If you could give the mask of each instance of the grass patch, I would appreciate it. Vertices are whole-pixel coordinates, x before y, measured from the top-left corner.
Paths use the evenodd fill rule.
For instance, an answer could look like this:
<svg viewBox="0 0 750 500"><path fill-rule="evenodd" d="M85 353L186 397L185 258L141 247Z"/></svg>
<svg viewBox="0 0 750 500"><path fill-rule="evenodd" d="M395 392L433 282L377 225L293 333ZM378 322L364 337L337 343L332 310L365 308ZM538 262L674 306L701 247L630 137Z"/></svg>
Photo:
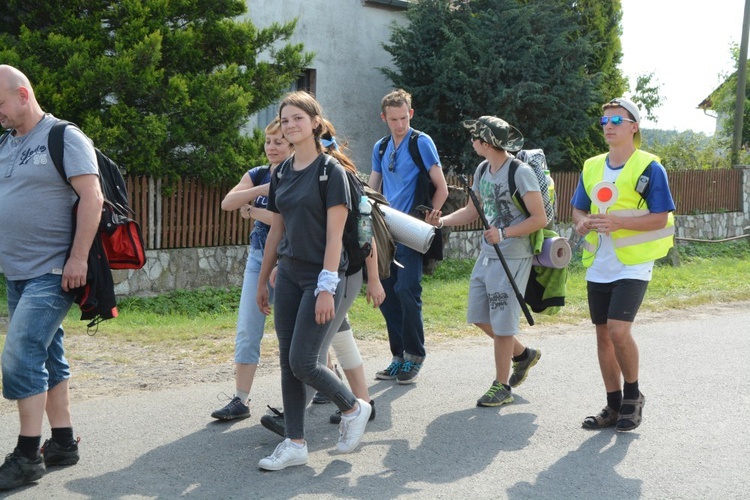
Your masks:
<svg viewBox="0 0 750 500"><path fill-rule="evenodd" d="M132 297L119 300L120 318L101 323L97 336L115 346L121 343L167 350L172 358L188 358L224 362L232 356L240 291L238 287L171 292L157 297ZM695 243L678 246L681 266L657 265L642 310L663 311L713 303L750 300L750 245L744 241L716 244ZM423 278L423 313L426 334L433 340L440 337L451 338L477 335L477 329L465 322L469 278L474 260L446 260L439 265L434 275ZM566 300L567 306L556 316L534 314L535 321L540 325L575 324L588 320L585 271L578 261L570 265ZM386 326L380 311L367 304L363 293L355 302L349 314L358 338L387 341ZM85 334L85 323L80 321L78 307L73 307L64 323L68 334ZM0 281L0 316L7 316L5 281ZM275 342L273 320L271 315L266 324L267 342ZM5 336L0 335L0 348Z"/></svg>

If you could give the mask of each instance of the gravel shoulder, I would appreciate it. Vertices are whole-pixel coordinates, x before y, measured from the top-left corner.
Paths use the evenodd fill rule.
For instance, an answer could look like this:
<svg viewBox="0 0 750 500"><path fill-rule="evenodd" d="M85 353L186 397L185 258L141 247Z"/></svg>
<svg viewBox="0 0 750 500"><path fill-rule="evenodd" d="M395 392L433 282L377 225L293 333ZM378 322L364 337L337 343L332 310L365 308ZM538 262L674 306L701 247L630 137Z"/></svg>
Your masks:
<svg viewBox="0 0 750 500"><path fill-rule="evenodd" d="M115 395L125 395L141 391L152 391L175 387L188 387L195 384L225 382L228 395L233 389L233 359L228 359L223 363L208 362L196 356L187 355L183 352L177 355L169 350L126 342L118 342L95 335L78 334L66 337L66 348L74 373L71 382L71 399L76 402ZM636 321L635 332L639 323L706 318L749 308L750 302L732 302L665 311L640 313ZM522 339L530 339L534 336L569 334L592 334L593 328L585 321L578 324L537 325L523 328ZM360 340L358 342L367 370L372 371L389 358L387 342L383 341ZM450 350L456 343L481 342L485 337L476 330L475 334L462 338L428 337L428 350ZM263 357L259 369L260 373L278 369L276 342L272 336L265 336L262 346ZM16 411L16 404L3 398L0 402L0 415ZM5 332L8 318L0 318L0 331Z"/></svg>

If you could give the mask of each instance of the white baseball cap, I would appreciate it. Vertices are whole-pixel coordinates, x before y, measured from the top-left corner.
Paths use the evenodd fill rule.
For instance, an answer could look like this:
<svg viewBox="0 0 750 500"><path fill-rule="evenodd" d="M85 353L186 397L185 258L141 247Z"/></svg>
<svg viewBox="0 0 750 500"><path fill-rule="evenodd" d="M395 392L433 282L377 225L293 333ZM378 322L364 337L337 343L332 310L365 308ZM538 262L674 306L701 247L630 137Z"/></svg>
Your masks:
<svg viewBox="0 0 750 500"><path fill-rule="evenodd" d="M634 135L634 144L636 148L639 148L641 144L640 119L640 114L638 106L632 101L626 98L620 97L611 100L602 107L607 108L615 106L620 107L628 111L639 126L638 131Z"/></svg>

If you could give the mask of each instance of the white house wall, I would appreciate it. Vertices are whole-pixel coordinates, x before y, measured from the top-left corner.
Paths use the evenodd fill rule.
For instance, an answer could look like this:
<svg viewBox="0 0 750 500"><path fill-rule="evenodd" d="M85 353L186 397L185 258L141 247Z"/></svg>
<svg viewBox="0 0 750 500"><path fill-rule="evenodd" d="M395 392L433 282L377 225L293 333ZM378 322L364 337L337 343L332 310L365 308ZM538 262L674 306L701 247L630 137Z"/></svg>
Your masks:
<svg viewBox="0 0 750 500"><path fill-rule="evenodd" d="M381 46L389 40L391 22L405 22L404 11L366 4L361 0L247 0L249 18L257 28L263 28L274 22L287 22L298 16L297 28L290 42L304 44L305 51L314 52L315 56L310 67L316 70L316 96L326 115L333 123L339 136L347 140L351 155L360 171L370 172L371 152L375 141L389 132L380 118L380 98L393 89L390 81L380 72L380 67L392 67L391 56ZM262 128L267 124L255 124Z"/></svg>

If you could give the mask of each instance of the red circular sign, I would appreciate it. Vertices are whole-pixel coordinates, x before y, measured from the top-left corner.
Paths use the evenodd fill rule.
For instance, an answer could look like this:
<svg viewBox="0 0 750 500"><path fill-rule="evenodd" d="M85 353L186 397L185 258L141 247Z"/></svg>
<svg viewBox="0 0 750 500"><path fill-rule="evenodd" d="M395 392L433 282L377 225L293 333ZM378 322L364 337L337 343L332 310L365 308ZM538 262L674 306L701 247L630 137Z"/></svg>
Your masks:
<svg viewBox="0 0 750 500"><path fill-rule="evenodd" d="M607 187L602 187L604 188L599 189L597 193L597 199L600 201L605 203L611 200L613 196L613 193L611 189Z"/></svg>

